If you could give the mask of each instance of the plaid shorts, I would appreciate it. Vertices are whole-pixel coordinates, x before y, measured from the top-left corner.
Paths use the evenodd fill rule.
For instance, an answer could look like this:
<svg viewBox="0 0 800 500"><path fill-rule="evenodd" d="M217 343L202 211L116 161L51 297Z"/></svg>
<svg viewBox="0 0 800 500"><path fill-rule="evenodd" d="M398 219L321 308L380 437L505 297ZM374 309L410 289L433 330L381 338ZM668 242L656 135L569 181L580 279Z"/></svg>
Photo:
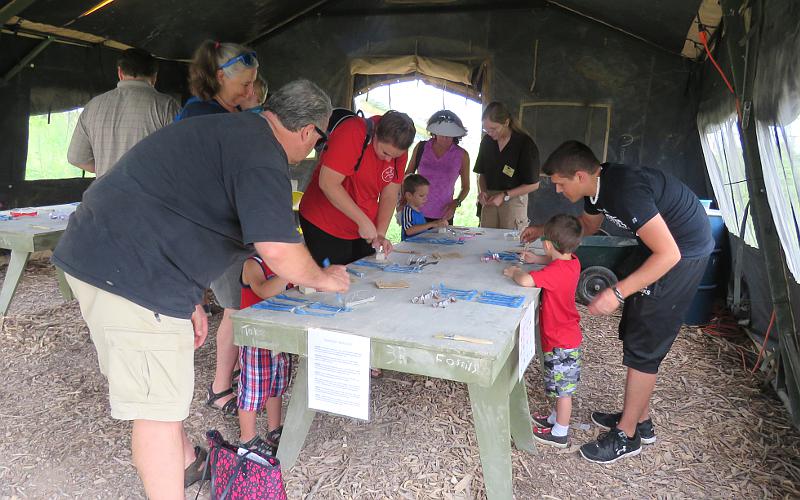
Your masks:
<svg viewBox="0 0 800 500"><path fill-rule="evenodd" d="M245 346L240 347L239 360L241 370L240 381L238 387L238 409L245 411L260 411L265 405L267 399L271 397L278 397L283 395L289 385L291 372L292 362L289 354L280 352L273 352L267 349Z"/></svg>
<svg viewBox="0 0 800 500"><path fill-rule="evenodd" d="M576 392L577 384L580 380L580 375L582 363L582 348L578 347L570 349L560 348L555 348L550 352L544 352L545 380L545 392L548 397L570 397Z"/></svg>

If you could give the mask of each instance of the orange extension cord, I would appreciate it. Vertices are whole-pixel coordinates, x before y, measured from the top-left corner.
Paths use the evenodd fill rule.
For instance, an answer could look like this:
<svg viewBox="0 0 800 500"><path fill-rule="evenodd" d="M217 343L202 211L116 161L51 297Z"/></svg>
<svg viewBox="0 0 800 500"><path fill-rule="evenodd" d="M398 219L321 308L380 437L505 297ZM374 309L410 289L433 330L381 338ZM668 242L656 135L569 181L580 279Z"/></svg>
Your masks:
<svg viewBox="0 0 800 500"><path fill-rule="evenodd" d="M764 340L759 351L757 359L751 373L755 373L758 368L760 363L769 338L770 332L774 323L776 315L775 310L773 309L768 327L766 331Z"/></svg>
<svg viewBox="0 0 800 500"><path fill-rule="evenodd" d="M732 338L741 335L741 331L737 321L728 310L723 310L718 313L710 323L700 326L700 330L706 334L718 337L727 338ZM745 349L738 345L734 344L741 357L743 369L754 375L762 360L763 356L775 318L775 311L773 310L772 315L756 360L753 368L750 371L747 367L745 356Z"/></svg>
<svg viewBox="0 0 800 500"><path fill-rule="evenodd" d="M742 117L739 98L730 82L722 69L714 58L708 45L708 33L701 25L699 32L699 37L708 57L721 76L728 89L734 97L737 114L741 122Z"/></svg>

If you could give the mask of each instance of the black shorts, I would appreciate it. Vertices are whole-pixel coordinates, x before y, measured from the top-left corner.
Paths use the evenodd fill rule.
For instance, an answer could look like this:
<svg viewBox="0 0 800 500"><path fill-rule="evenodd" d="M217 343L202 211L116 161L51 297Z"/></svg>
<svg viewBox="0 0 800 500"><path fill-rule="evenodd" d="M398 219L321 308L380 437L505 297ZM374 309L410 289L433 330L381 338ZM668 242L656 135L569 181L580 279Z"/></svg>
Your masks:
<svg viewBox="0 0 800 500"><path fill-rule="evenodd" d="M708 256L691 259L681 259L669 272L656 282L626 299L619 327L619 337L623 342L623 365L645 373L655 374L664 358L669 351L683 323L684 317L693 299L706 267Z"/></svg>
<svg viewBox="0 0 800 500"><path fill-rule="evenodd" d="M300 223L307 248L317 264L321 266L324 259L328 258L331 264L345 265L375 253L375 249L362 238L351 240L338 238L327 233L300 216Z"/></svg>

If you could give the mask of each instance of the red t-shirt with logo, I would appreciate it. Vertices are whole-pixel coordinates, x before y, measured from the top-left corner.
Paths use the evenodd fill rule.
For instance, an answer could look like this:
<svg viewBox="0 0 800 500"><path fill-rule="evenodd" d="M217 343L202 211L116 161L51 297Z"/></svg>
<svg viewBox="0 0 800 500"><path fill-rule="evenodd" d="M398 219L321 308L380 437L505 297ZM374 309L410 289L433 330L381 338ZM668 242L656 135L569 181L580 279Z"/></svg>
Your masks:
<svg viewBox="0 0 800 500"><path fill-rule="evenodd" d="M582 335L579 323L580 317L575 304L575 295L580 273L580 263L577 257L573 254L571 260L555 260L539 271L529 272L537 287L542 289L542 296L540 314L540 334L543 352L548 352L555 348L564 348L569 349L579 347L582 341Z"/></svg>
<svg viewBox="0 0 800 500"><path fill-rule="evenodd" d="M366 147L358 171L353 170L361 153L366 133L366 125L362 119L349 118L336 127L329 138L327 147L323 153L300 203L299 210L301 216L318 228L331 235L343 239L359 239L358 225L332 205L319 186L319 173L323 165L345 176L342 185L359 208L377 225L378 203L381 191L390 183L401 184L407 158L407 152L397 159L386 161L379 159L374 148L375 139ZM381 116L369 117L374 123L376 130Z"/></svg>

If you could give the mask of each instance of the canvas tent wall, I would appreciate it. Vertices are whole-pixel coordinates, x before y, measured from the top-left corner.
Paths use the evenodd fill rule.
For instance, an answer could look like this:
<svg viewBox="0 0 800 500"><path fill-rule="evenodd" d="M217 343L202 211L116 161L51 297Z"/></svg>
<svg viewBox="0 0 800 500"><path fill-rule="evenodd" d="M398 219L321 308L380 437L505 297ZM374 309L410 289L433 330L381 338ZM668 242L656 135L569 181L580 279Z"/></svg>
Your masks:
<svg viewBox="0 0 800 500"><path fill-rule="evenodd" d="M90 16L78 17L93 2L85 0L0 0L0 12L57 27L66 27L128 45L143 47L166 59L185 60L204 38L252 43L260 55L262 70L273 88L300 76L319 82L338 105L348 106L353 92L397 75L390 73L364 76L365 68L353 76L353 61L374 58L418 58L412 70L424 74L419 57L468 66L468 77L454 78L453 89L466 89L483 100L502 100L515 112L541 145L543 159L560 139L575 137L598 145L607 160L641 163L674 173L702 197L712 196L696 122L698 108L718 112L727 92L712 67L686 58L702 52L696 41L701 25L719 22L714 0L654 0L643 9L641 0L599 2L595 0L531 1L501 0L455 0L448 2L381 0L253 0L177 2L156 6L133 2L114 2ZM82 179L24 182L28 116L81 105L91 96L114 87L114 50L104 46L53 43L0 88L0 138L0 203L17 206L76 200L89 181ZM758 115L788 89L764 91L769 82L782 82L798 71L786 63L797 55L798 3L791 0L760 0L727 2L726 20L737 21L741 7L755 6L765 15L746 21L762 30L763 44L749 69L758 66L761 75L776 75L745 90L754 93L755 118L772 119L785 113ZM765 332L775 300L770 268L779 260L731 236L733 254L739 263L749 289L753 330ZM0 73L5 74L41 43L42 37L30 38L30 26L10 22L7 16L0 38ZM754 54L741 53L757 38L746 32L729 43L731 32L713 34L717 55L725 71ZM532 199L530 217L540 221L556 211L579 210L554 194L546 184ZM159 89L185 98L185 64L164 61L160 75ZM800 317L797 284L785 265L783 287L794 318ZM733 83L746 87L743 77Z"/></svg>

